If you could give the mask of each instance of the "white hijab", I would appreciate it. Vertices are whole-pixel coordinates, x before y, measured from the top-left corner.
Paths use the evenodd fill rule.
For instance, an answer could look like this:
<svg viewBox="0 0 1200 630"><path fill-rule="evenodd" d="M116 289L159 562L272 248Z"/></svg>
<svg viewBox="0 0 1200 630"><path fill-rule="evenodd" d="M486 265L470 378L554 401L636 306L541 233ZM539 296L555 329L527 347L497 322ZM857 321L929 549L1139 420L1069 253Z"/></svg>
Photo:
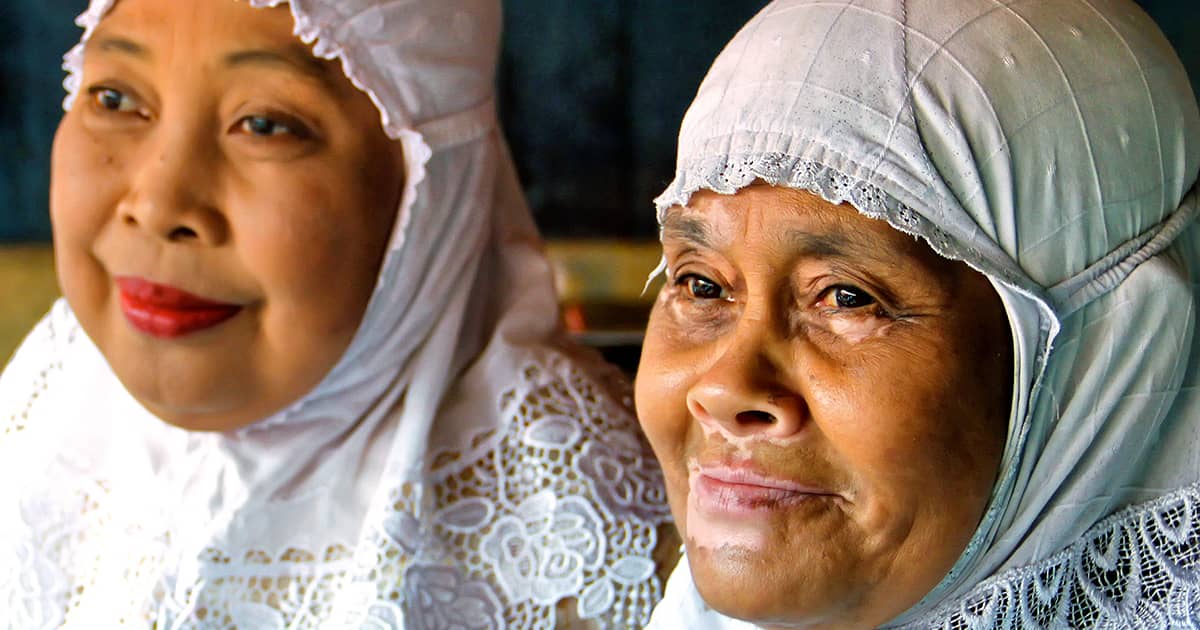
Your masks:
<svg viewBox="0 0 1200 630"><path fill-rule="evenodd" d="M194 627L281 628L423 628L554 627L563 598L577 598L574 616L619 626L643 624L661 593L651 558L658 526L668 518L659 471L629 412L628 388L614 370L562 342L551 275L494 116L493 86L501 10L496 0L292 0L297 35L321 57L339 60L348 77L377 103L387 135L404 144L406 186L396 225L369 307L349 349L320 385L289 409L233 434L190 433L164 424L145 411L124 390L63 301L33 331L0 379L0 566L0 628ZM78 21L88 38L114 1L95 0ZM83 44L66 56L68 92L76 92ZM282 4L281 0L249 0L256 7Z"/></svg>
<svg viewBox="0 0 1200 630"><path fill-rule="evenodd" d="M893 624L953 628L1200 626L1200 338L1194 336L1200 263L1197 174L1200 163L1200 114L1183 68L1155 25L1129 0L775 0L743 28L713 64L682 124L676 178L657 202L660 217L700 188L730 194L758 178L776 185L806 189L921 237L943 256L965 262L989 276L1004 302L1015 338L1014 408L998 480L976 534L943 582ZM651 625L661 628L732 628L744 625L705 608L682 562Z"/></svg>

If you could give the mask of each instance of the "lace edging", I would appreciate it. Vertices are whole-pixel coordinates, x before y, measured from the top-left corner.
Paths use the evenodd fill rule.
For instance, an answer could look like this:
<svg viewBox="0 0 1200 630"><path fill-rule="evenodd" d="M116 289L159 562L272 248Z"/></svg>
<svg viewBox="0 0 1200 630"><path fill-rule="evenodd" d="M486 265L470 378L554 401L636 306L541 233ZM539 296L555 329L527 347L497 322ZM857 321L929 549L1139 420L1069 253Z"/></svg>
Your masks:
<svg viewBox="0 0 1200 630"><path fill-rule="evenodd" d="M1035 564L1011 569L982 582L961 600L943 605L925 617L903 628L965 629L1091 627L1116 628L1200 628L1200 484L1193 484L1150 502L1125 509L1099 522L1073 545Z"/></svg>
<svg viewBox="0 0 1200 630"><path fill-rule="evenodd" d="M876 186L816 161L792 156L779 152L755 152L741 154L713 156L690 160L681 164L673 182L655 201L659 222L663 219L668 208L685 204L696 191L706 189L722 194L732 194L760 179L772 185L810 191L833 204L848 203L866 217L885 221L900 232L923 239L941 256L966 263L990 276L999 277L1014 288L1040 299L1037 289L1008 269L991 265L977 248L960 242L909 206L899 201Z"/></svg>

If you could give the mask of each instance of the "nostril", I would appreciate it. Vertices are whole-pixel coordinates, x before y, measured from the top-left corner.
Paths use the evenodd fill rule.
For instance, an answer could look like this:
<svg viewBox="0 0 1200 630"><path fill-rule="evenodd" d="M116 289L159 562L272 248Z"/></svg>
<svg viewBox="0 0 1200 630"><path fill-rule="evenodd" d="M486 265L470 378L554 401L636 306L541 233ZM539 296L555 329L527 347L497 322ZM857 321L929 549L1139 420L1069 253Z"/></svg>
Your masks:
<svg viewBox="0 0 1200 630"><path fill-rule="evenodd" d="M181 226L173 229L169 234L168 238L173 241L188 240L195 239L198 235L192 228Z"/></svg>
<svg viewBox="0 0 1200 630"><path fill-rule="evenodd" d="M776 421L775 416L767 412L759 410L749 410L738 413L736 418L739 423L752 424L762 423L771 424Z"/></svg>

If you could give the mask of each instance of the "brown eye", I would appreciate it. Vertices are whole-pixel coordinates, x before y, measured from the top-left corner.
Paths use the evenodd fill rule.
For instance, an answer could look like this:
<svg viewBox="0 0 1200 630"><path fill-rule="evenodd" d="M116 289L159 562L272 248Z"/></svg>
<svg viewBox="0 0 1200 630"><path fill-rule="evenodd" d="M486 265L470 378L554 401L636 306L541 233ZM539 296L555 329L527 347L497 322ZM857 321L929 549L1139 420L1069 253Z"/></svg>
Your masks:
<svg viewBox="0 0 1200 630"><path fill-rule="evenodd" d="M134 113L138 111L138 105L134 100L123 93L117 90L110 88L98 87L90 90L90 94L94 103L98 108L112 112L123 113Z"/></svg>
<svg viewBox="0 0 1200 630"><path fill-rule="evenodd" d="M290 129L285 125L265 117L257 116L251 116L243 119L241 125L243 131L250 134L260 136L273 136L291 133Z"/></svg>
<svg viewBox="0 0 1200 630"><path fill-rule="evenodd" d="M830 288L822 299L822 303L827 307L850 310L873 305L877 303L876 299L866 292L851 286L836 286Z"/></svg>
<svg viewBox="0 0 1200 630"><path fill-rule="evenodd" d="M290 136L303 139L309 137L308 130L298 123L289 120L285 121L275 117L262 115L245 116L239 120L236 126L237 131L252 136L263 138L275 138L283 136Z"/></svg>
<svg viewBox="0 0 1200 630"><path fill-rule="evenodd" d="M724 288L715 282L705 277L694 274L689 274L680 278L679 282L683 284L691 297L702 300L721 300L728 299L728 295Z"/></svg>

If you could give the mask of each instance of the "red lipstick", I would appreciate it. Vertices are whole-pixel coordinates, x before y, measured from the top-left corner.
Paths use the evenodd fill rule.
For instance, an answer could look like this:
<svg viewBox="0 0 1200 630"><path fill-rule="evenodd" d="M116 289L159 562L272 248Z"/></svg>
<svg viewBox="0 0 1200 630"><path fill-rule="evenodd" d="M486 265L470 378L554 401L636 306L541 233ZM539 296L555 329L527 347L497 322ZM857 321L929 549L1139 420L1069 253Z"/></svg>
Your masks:
<svg viewBox="0 0 1200 630"><path fill-rule="evenodd" d="M135 329L155 337L173 339L213 327L235 316L242 310L243 306L208 300L173 287L152 282L140 278L120 277L115 279L119 291L121 309L127 320Z"/></svg>

